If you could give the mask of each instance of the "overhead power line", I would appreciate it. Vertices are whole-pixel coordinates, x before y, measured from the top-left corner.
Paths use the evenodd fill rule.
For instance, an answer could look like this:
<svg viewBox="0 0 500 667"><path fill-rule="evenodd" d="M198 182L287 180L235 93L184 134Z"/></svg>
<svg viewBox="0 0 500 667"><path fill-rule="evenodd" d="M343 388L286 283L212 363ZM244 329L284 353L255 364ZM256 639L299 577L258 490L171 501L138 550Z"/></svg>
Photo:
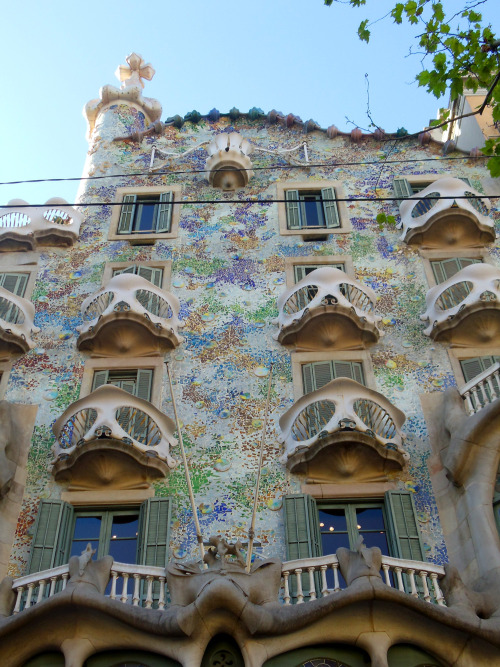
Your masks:
<svg viewBox="0 0 500 667"><path fill-rule="evenodd" d="M312 163L296 165L285 165L255 166L248 168L239 168L238 171L264 171L301 169L320 168L332 168L365 165L370 165L385 166L391 164L400 164L420 162L439 162L457 160L461 161L489 159L489 156L483 155L478 156L462 156L456 157L444 156L440 158L420 158L393 160L388 161L380 160L376 160L368 161L364 160L349 162L319 163ZM151 177L176 174L181 175L201 173L207 173L208 169L175 170L171 169L157 172L135 172L129 173L71 177L30 179L2 182L0 182L0 186L37 183L54 182L64 182L87 181L120 178L127 178L139 176ZM219 171L225 171L222 167Z"/></svg>

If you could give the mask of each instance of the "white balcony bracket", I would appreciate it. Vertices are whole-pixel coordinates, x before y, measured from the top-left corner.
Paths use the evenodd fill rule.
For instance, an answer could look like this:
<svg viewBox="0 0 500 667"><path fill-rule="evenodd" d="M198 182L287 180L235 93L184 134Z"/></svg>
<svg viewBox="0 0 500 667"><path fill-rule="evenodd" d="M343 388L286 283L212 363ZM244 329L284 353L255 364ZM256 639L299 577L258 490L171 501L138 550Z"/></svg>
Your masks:
<svg viewBox="0 0 500 667"><path fill-rule="evenodd" d="M432 248L451 248L456 249L468 247L482 246L495 240L494 222L489 215L491 207L489 199L482 197L480 193L460 179L445 176L435 181L419 193L401 202L400 207L401 220L398 227L403 230L401 237L406 243Z"/></svg>
<svg viewBox="0 0 500 667"><path fill-rule="evenodd" d="M324 482L360 482L383 481L392 473L402 470L410 458L403 447L403 436L401 429L406 419L404 413L394 406L381 394L365 387L357 382L347 378L337 378L318 390L300 398L280 419L281 439L284 444L284 451L280 461L295 473L307 475L311 481Z"/></svg>
<svg viewBox="0 0 500 667"><path fill-rule="evenodd" d="M500 337L500 270L488 264L472 264L463 269L444 282L430 289L426 297L426 312L420 317L427 325L423 332L434 340L447 343L457 347L489 347Z"/></svg>
<svg viewBox="0 0 500 667"><path fill-rule="evenodd" d="M275 322L280 330L274 337L284 345L293 345L298 348L307 349L360 349L376 343L382 334L377 325L382 318L374 313L376 296L372 289L347 276L345 272L332 267L323 267L313 271L292 287L285 290L278 299L279 316Z"/></svg>
<svg viewBox="0 0 500 667"><path fill-rule="evenodd" d="M178 317L180 306L179 300L174 295L155 286L145 278L132 274L124 273L116 276L109 280L105 287L87 298L82 305L82 314L85 324L77 328L80 333L77 343L79 350L91 350L94 354L113 355L121 355L131 353L135 356L144 356L163 353L178 346L183 340L178 331L184 324Z"/></svg>

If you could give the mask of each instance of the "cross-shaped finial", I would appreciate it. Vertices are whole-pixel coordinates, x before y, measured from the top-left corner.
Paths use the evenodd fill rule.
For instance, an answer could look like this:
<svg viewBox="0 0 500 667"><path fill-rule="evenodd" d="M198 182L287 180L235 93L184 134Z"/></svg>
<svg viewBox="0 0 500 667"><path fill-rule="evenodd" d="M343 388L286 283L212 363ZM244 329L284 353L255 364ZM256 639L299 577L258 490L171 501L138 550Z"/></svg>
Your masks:
<svg viewBox="0 0 500 667"><path fill-rule="evenodd" d="M155 74L155 70L150 64L146 64L141 55L132 52L126 59L127 65L120 65L115 73L116 77L122 82L121 88L123 89L132 85L139 85L144 89L144 84L142 79L151 80Z"/></svg>

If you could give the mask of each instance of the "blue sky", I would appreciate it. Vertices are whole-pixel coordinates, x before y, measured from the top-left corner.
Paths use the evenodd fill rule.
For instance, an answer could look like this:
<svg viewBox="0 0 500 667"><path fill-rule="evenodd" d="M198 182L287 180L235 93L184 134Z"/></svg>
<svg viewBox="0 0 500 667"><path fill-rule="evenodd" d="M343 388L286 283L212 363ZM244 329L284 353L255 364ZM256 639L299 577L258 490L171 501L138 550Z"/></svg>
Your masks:
<svg viewBox="0 0 500 667"><path fill-rule="evenodd" d="M214 107L223 112L234 106L245 112L256 105L266 111L274 109L316 121L323 127L334 124L342 130L353 129L347 119L362 127L368 127L365 73L370 84L370 106L373 120L389 132L403 126L411 132L421 129L446 101L439 102L412 83L420 65L418 56L407 57L414 28L394 26L389 18L374 25L370 45L359 42L356 33L358 24L365 16L375 20L389 11L394 2L368 0L368 8L353 9L340 3L326 8L321 0L261 0L224 2L151 0L146 4L124 0L89 0L75 4L64 0L10 2L2 9L3 22L2 41L4 64L0 78L3 102L0 108L0 181L80 176L87 148L82 108L87 101L96 97L101 86L108 83L119 85L113 74L129 52L137 51L157 70L153 81L146 84L144 95L158 99L163 107L163 119L195 109L204 114ZM0 187L1 205L16 197L37 205L56 195L73 202L78 183L42 183ZM498 33L500 2L489 0L481 9ZM463 6L463 2L443 0L446 11Z"/></svg>

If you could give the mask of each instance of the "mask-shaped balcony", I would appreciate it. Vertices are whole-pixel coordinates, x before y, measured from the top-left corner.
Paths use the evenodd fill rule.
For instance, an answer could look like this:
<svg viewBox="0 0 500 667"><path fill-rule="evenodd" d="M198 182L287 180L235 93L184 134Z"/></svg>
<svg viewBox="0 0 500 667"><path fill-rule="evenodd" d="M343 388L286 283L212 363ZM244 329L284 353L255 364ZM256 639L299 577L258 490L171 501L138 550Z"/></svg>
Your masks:
<svg viewBox="0 0 500 667"><path fill-rule="evenodd" d="M284 443L284 452L280 461L293 472L306 475L311 481L336 483L384 481L390 474L403 469L408 457L402 445L403 439L401 428L405 420L405 415L382 395L348 378L337 378L316 391L302 397L280 418L281 438Z"/></svg>
<svg viewBox="0 0 500 667"><path fill-rule="evenodd" d="M423 332L434 340L447 343L459 347L487 347L500 338L500 270L488 264L477 263L466 267L444 282L430 289L426 297L426 312L420 318L429 325Z"/></svg>
<svg viewBox="0 0 500 667"><path fill-rule="evenodd" d="M78 328L80 334L77 343L79 349L91 351L96 354L113 355L132 353L136 356L144 356L163 353L178 346L183 339L178 334L178 328L184 325L178 318L180 304L175 296L157 287L141 276L125 273L113 277L100 291L89 297L82 303L82 314L86 323Z"/></svg>
<svg viewBox="0 0 500 667"><path fill-rule="evenodd" d="M56 480L68 484L71 489L113 488L117 489L142 488L152 480L164 477L177 464L170 454L170 448L178 443L173 436L175 426L173 421L148 402L112 385L104 385L85 397L70 405L60 418L55 422L53 429L56 439L52 450L54 454L52 473Z"/></svg>
<svg viewBox="0 0 500 667"><path fill-rule="evenodd" d="M225 191L233 191L239 188L246 186L253 175L251 159L247 156L253 151L251 143L236 132L217 134L206 149L209 155L205 165L210 186Z"/></svg>
<svg viewBox="0 0 500 667"><path fill-rule="evenodd" d="M381 335L377 325L381 318L373 313L377 295L371 289L348 277L344 271L331 267L323 267L313 271L293 286L282 293L278 299L279 317L275 322L279 327L279 332L275 337L282 345L293 345L298 348L315 350L336 349L360 349L376 343Z"/></svg>
<svg viewBox="0 0 500 667"><path fill-rule="evenodd" d="M33 250L40 246L48 246L71 247L78 238L82 217L78 211L61 198L51 198L42 207L28 207L26 201L19 199L9 201L9 208L5 209L0 216L0 252L19 251L28 251Z"/></svg>
<svg viewBox="0 0 500 667"><path fill-rule="evenodd" d="M489 216L490 202L473 188L460 179L449 177L444 177L432 183L418 194L419 199L405 199L400 204L401 221L398 227L403 229L401 239L408 243L430 248L453 248L482 246L495 240L494 222ZM447 197L442 200L437 197Z"/></svg>
<svg viewBox="0 0 500 667"><path fill-rule="evenodd" d="M28 352L34 345L30 335L38 332L40 329L34 326L35 309L32 303L24 298L20 297L5 289L0 287L0 359L8 358L12 354L22 354Z"/></svg>

